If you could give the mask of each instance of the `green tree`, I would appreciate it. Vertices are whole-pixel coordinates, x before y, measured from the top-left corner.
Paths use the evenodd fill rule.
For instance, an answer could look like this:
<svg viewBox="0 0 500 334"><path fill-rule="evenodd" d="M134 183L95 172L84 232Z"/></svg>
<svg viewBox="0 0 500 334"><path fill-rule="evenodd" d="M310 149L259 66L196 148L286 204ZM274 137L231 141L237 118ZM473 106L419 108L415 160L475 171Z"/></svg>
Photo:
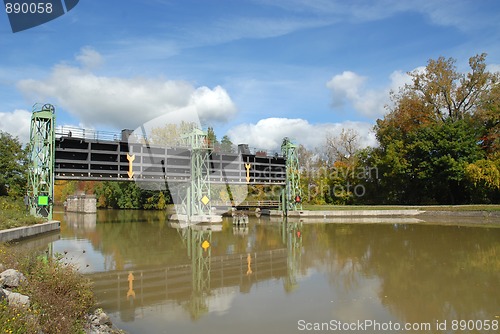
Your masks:
<svg viewBox="0 0 500 334"><path fill-rule="evenodd" d="M470 182L469 186L471 189L472 196L474 202L489 203L496 203L500 202L500 154L497 159L485 159L477 160L476 162L468 164L465 168L465 173L466 179Z"/></svg>
<svg viewBox="0 0 500 334"><path fill-rule="evenodd" d="M389 109L389 113L377 121L375 128L377 138L380 144L378 148L364 152L363 163L378 167L381 180L371 180L368 185L372 192L376 192L381 202L414 204L421 203L467 203L478 200L474 196L478 185L494 178L495 172L490 163L483 163L483 159L493 158L498 144L500 92L498 85L498 73L486 72L485 53L469 58L470 71L466 73L457 72L454 59L441 57L436 60L429 60L425 70L409 73L413 81L391 95L393 104Z"/></svg>
<svg viewBox="0 0 500 334"><path fill-rule="evenodd" d="M26 193L28 164L28 152L27 148L23 149L22 145L18 139L6 132L0 131L0 196L8 195L17 197L22 196Z"/></svg>
<svg viewBox="0 0 500 334"><path fill-rule="evenodd" d="M207 132L207 138L209 147L214 148L212 149L218 150L219 148L220 143L218 141L215 133L213 127L208 127Z"/></svg>
<svg viewBox="0 0 500 334"><path fill-rule="evenodd" d="M491 159L495 159L494 155L500 153L500 84L494 84L491 90L484 93L479 104L479 107L475 114L474 122L476 122L476 126L481 130L481 136L480 138L481 144Z"/></svg>
<svg viewBox="0 0 500 334"><path fill-rule="evenodd" d="M221 140L220 147L221 145L221 151L227 153L234 153L233 143L227 135L224 135Z"/></svg>

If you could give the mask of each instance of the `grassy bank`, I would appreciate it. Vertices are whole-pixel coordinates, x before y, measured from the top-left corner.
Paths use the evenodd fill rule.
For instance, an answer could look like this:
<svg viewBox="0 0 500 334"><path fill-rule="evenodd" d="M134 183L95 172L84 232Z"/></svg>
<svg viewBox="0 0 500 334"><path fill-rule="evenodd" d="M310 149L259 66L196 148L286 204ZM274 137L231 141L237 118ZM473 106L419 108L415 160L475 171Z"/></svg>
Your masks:
<svg viewBox="0 0 500 334"><path fill-rule="evenodd" d="M94 306L94 300L90 281L82 276L77 269L67 263L62 256L53 258L45 254L39 255L21 250L15 250L4 245L0 245L0 262L4 267L18 270L26 276L26 282L17 287L14 291L30 297L30 308L17 308L7 305L5 301L0 303L0 333L83 333L84 317Z"/></svg>
<svg viewBox="0 0 500 334"><path fill-rule="evenodd" d="M500 211L500 205L456 205L458 206L451 205L415 206L391 205L355 206L357 205L312 205L304 204L303 207L304 210L318 211L325 210L400 210L409 209L427 211Z"/></svg>
<svg viewBox="0 0 500 334"><path fill-rule="evenodd" d="M0 196L0 230L24 226L31 225L43 222L45 219L33 217L29 215L21 199L16 200L5 196Z"/></svg>

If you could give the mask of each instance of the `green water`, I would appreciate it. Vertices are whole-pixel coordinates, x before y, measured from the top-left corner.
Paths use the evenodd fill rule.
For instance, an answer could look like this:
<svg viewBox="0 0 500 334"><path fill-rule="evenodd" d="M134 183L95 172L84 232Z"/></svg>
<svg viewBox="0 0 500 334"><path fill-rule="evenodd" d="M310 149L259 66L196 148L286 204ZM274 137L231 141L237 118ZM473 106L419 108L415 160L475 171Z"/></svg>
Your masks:
<svg viewBox="0 0 500 334"><path fill-rule="evenodd" d="M94 215L56 213L54 218L62 221L60 239L52 242L53 251L63 253L94 281L96 295L101 307L109 313L115 325L131 333L299 333L304 332L375 333L497 333L500 319L500 228L398 223L365 224L279 222L264 218L250 217L248 227L234 227L230 218L208 230L204 228L191 229L173 225L161 213L134 211L101 211ZM410 326L416 330L408 330L403 326Z"/></svg>

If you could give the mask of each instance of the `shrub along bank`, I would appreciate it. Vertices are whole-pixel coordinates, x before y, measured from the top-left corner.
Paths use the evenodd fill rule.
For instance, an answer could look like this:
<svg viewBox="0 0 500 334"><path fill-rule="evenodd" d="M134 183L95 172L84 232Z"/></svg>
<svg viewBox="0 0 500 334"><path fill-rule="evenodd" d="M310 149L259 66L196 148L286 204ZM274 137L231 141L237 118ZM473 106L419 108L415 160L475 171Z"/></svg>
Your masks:
<svg viewBox="0 0 500 334"><path fill-rule="evenodd" d="M13 269L19 272L22 278L18 284L7 283L5 278L0 274L0 333L42 333L46 334L55 333L119 333L111 330L109 318L100 310L95 311L95 302L89 279L85 278L63 255L52 257L47 254L36 253L15 249L6 245L0 245L0 273L4 273L6 269ZM13 302L11 297L6 298L5 293L29 297L29 302Z"/></svg>
<svg viewBox="0 0 500 334"><path fill-rule="evenodd" d="M4 196L0 196L0 230L8 229L18 227L37 224L42 222L45 220L42 218L36 217L29 215L27 210L24 205L22 199L14 199L10 197Z"/></svg>

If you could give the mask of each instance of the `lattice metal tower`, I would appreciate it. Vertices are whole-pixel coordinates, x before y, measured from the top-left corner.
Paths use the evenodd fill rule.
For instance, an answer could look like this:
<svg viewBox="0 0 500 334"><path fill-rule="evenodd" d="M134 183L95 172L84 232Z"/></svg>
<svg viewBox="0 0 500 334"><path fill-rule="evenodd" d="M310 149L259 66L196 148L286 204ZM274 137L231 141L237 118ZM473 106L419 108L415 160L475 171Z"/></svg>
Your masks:
<svg viewBox="0 0 500 334"><path fill-rule="evenodd" d="M55 144L54 128L55 120L55 110L52 104L45 104L42 106L39 104L34 104L31 121L29 151L30 156L28 186L27 194L29 203L30 213L35 216L47 217L49 220L52 219L53 195L54 177L53 170L54 166Z"/></svg>
<svg viewBox="0 0 500 334"><path fill-rule="evenodd" d="M208 145L207 134L200 129L194 128L191 132L183 137L185 142L191 149L191 179L190 184L188 187L186 196L184 199L183 206L189 222L193 216L209 215L211 211L210 194L209 169L209 156L210 150Z"/></svg>
<svg viewBox="0 0 500 334"><path fill-rule="evenodd" d="M302 210L302 194L300 186L300 182L299 163L297 151L297 146L292 143L289 138L284 138L281 147L282 154L286 159L286 183L281 195L281 209L286 215L286 212L291 211Z"/></svg>

